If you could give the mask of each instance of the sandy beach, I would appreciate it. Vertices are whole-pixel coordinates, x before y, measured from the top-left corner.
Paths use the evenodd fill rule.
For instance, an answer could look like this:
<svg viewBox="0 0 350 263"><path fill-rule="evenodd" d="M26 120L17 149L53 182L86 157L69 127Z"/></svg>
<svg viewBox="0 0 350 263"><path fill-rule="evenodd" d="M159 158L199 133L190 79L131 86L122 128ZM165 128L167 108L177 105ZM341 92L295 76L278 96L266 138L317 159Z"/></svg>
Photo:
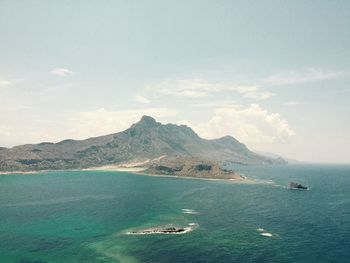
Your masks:
<svg viewBox="0 0 350 263"><path fill-rule="evenodd" d="M145 170L147 168L145 167L135 167L131 166L129 167L122 165L123 166L117 165L106 165L108 166L94 167L83 169L80 170L85 171L113 171L128 172L133 173L137 172L141 172Z"/></svg>
<svg viewBox="0 0 350 263"><path fill-rule="evenodd" d="M9 175L14 174L12 175L17 174L35 174L47 172L49 171L12 171L4 172L0 171L0 175Z"/></svg>

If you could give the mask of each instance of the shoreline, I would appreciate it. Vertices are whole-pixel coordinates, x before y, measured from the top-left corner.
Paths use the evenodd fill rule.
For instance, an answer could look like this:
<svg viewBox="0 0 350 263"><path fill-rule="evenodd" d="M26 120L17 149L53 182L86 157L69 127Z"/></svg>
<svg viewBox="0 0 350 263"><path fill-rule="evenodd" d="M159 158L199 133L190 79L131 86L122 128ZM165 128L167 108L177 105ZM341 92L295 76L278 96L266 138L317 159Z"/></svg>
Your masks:
<svg viewBox="0 0 350 263"><path fill-rule="evenodd" d="M93 167L81 169L78 170L85 171L110 171L127 172L141 172L147 169L146 167L132 167L113 165L109 165L105 166L97 167Z"/></svg>
<svg viewBox="0 0 350 263"><path fill-rule="evenodd" d="M56 172L77 171L107 171L128 172L139 172L144 170L147 168L141 167L129 167L119 166L109 165L107 166L95 167L76 169L63 169L51 170L23 171L19 170L15 171L0 171L0 175L30 174L36 174L52 172Z"/></svg>
<svg viewBox="0 0 350 263"><path fill-rule="evenodd" d="M39 171L9 171L3 172L5 171L0 171L0 175L8 175L25 174L36 174L48 172L53 171L64 171L62 170L41 170Z"/></svg>
<svg viewBox="0 0 350 263"><path fill-rule="evenodd" d="M242 177L240 178L242 179L237 179L231 178L233 179L223 178L216 178L196 177L184 176L172 175L156 174L142 173L148 168L144 167L133 167L113 166L104 166L100 167L94 167L85 169L81 169L81 170L86 171L95 171L114 172L112 171L121 172L128 172L136 175L147 176L163 178L187 179L203 180L210 181L219 181L232 183L249 184L258 184L267 183L265 182L260 182L250 178L237 174Z"/></svg>
<svg viewBox="0 0 350 263"><path fill-rule="evenodd" d="M243 176L239 175L243 179L239 179L217 178L195 177L185 176L172 175L156 174L142 173L148 168L144 167L129 167L114 165L106 165L108 166L94 167L78 169L56 170L51 170L29 171L18 171L0 172L0 175L20 175L39 174L53 172L81 171L89 171L112 172L126 172L137 175L143 176L147 176L163 178L169 178L195 180L218 181L230 183L241 184L266 184L269 182L259 181Z"/></svg>

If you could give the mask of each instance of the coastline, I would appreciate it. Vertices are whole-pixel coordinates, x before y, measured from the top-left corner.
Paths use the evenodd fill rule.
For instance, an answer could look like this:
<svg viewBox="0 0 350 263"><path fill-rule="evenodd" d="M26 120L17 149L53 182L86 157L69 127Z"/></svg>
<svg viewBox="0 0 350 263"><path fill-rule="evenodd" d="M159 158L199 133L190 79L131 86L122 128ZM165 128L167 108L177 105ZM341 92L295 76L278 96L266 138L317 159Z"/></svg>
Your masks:
<svg viewBox="0 0 350 263"><path fill-rule="evenodd" d="M258 184L263 183L246 177L241 179L236 179L216 178L212 178L198 177L182 176L170 175L156 174L152 174L135 172L134 174L140 175L143 176L149 176L156 177L171 178L182 179L197 180L216 181L232 183L243 184Z"/></svg>
<svg viewBox="0 0 350 263"><path fill-rule="evenodd" d="M211 181L221 181L233 183L248 184L257 184L266 183L264 182L260 182L253 179L251 179L245 176L239 175L242 178L238 179L216 178L196 177L184 176L172 175L156 174L152 174L143 172L148 168L146 167L129 167L113 165L109 165L111 166L94 167L85 169L81 169L81 170L86 171L102 171L109 172L113 171L122 172L127 172L138 175L144 176L148 176L164 178L188 179L202 180Z"/></svg>
<svg viewBox="0 0 350 263"><path fill-rule="evenodd" d="M128 167L123 165L105 165L107 166L93 167L81 169L78 170L85 171L111 171L128 172L141 172L147 169L146 167L138 167L132 166Z"/></svg>
<svg viewBox="0 0 350 263"><path fill-rule="evenodd" d="M7 172L3 171L0 171L0 175L8 175L25 174L36 174L48 172L53 171L55 171L55 170L41 170L39 171L5 171ZM56 171L60 171L61 170L57 170Z"/></svg>
<svg viewBox="0 0 350 263"><path fill-rule="evenodd" d="M51 170L23 171L17 170L19 171L0 171L0 175L30 174L37 174L49 172L55 172L76 171L111 171L128 172L132 173L135 172L139 172L144 170L147 168L141 167L127 167L115 165L109 165L107 166L95 167L76 169L63 169Z"/></svg>
<svg viewBox="0 0 350 263"><path fill-rule="evenodd" d="M137 175L146 176L158 177L163 178L168 178L197 180L216 181L239 184L264 184L268 182L259 181L249 178L245 176L239 175L242 178L238 179L216 178L197 177L183 176L173 175L155 174L151 174L143 172L148 168L146 167L134 167L132 166L126 167L122 165L106 165L108 166L94 167L80 169L54 170L26 171L18 171L0 172L0 175L13 175L22 174L26 175L35 174L40 174L50 172L54 172L77 171L91 171L114 172L126 172Z"/></svg>

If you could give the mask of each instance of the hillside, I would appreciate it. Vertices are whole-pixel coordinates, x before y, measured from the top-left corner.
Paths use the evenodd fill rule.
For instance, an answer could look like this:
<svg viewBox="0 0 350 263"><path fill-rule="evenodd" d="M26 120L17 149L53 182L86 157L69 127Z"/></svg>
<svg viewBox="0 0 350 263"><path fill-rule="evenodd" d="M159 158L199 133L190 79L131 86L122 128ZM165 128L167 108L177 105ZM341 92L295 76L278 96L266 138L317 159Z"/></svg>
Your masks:
<svg viewBox="0 0 350 263"><path fill-rule="evenodd" d="M226 136L218 139L210 140L202 139L190 128L184 125L180 125L168 124L164 125L156 121L151 117L147 116L143 116L140 121L134 124L129 128L124 131L113 134L81 140L66 140L56 143L51 143L45 142L37 144L32 144L17 146L10 148L0 148L0 171L14 171L19 170L28 171L32 170L85 168L111 164L118 164L133 161L141 161L149 159L153 159L163 155L172 156L179 155L195 157L220 163L263 164L280 164L286 162L282 159L277 159L266 157L252 152L246 146L230 136Z"/></svg>
<svg viewBox="0 0 350 263"><path fill-rule="evenodd" d="M173 156L171 157L166 157L158 159L153 161L149 164L147 169L142 172L144 173L154 175L165 175L183 177L208 178L213 179L227 179L244 180L245 178L235 173L234 171L222 169L218 164L214 162L208 161L194 157Z"/></svg>

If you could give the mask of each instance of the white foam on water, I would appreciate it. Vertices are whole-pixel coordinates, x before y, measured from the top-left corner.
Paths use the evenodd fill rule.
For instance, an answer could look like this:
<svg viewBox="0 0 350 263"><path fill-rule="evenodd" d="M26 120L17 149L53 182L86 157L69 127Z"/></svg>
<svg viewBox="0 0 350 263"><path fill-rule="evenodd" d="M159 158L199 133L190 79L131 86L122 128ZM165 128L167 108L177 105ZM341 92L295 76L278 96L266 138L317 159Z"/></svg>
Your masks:
<svg viewBox="0 0 350 263"><path fill-rule="evenodd" d="M184 208L186 209L182 209L182 213L187 214L200 214L198 212L192 209L190 209Z"/></svg>
<svg viewBox="0 0 350 263"><path fill-rule="evenodd" d="M187 214L194 214L192 215L198 214L198 212L190 211L186 211L182 213Z"/></svg>
<svg viewBox="0 0 350 263"><path fill-rule="evenodd" d="M271 233L265 232L264 233L260 233L261 236L268 237L272 237L273 235Z"/></svg>
<svg viewBox="0 0 350 263"><path fill-rule="evenodd" d="M262 228L257 228L257 231L260 232L264 232L264 229Z"/></svg>

